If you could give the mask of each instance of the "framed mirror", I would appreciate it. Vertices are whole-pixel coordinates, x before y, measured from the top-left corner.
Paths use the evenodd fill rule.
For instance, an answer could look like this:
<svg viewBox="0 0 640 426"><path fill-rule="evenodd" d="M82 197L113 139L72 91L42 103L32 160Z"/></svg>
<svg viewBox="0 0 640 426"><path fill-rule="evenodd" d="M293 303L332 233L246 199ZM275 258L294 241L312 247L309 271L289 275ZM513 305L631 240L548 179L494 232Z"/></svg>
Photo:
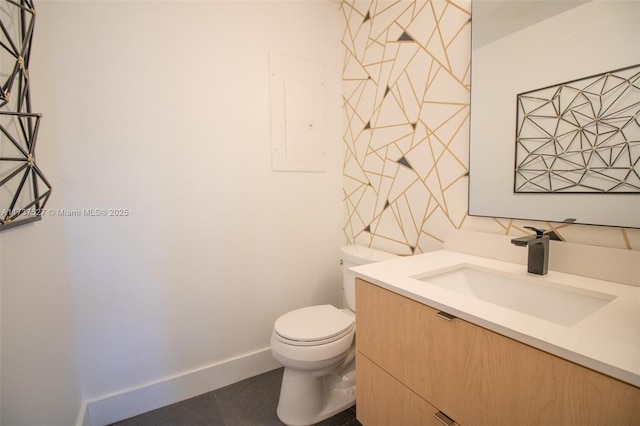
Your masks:
<svg viewBox="0 0 640 426"><path fill-rule="evenodd" d="M616 192L607 191L581 192L546 191L523 193L515 192L517 116L517 95L640 64L640 2L635 0L547 1L512 0L508 1L477 0L472 3L472 53L469 215L560 222L573 217L577 223L640 228L640 191ZM635 127L628 132L629 150L640 169L640 125L636 114ZM640 87L640 78L633 83Z"/></svg>

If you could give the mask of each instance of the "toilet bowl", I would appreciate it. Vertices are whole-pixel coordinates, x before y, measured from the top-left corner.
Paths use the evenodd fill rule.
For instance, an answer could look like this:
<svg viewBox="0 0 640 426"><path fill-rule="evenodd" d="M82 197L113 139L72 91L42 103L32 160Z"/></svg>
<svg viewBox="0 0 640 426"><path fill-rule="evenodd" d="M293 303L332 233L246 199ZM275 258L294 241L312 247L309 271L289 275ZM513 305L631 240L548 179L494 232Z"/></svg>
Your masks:
<svg viewBox="0 0 640 426"><path fill-rule="evenodd" d="M341 248L343 271L343 291L348 308L340 309L330 305L319 305L301 308L284 314L275 321L271 338L271 347L274 358L284 366L284 371L277 413L280 420L290 426L306 426L322 421L354 405L355 401L355 278L349 271L349 267L392 258L394 255L362 246L352 245Z"/></svg>

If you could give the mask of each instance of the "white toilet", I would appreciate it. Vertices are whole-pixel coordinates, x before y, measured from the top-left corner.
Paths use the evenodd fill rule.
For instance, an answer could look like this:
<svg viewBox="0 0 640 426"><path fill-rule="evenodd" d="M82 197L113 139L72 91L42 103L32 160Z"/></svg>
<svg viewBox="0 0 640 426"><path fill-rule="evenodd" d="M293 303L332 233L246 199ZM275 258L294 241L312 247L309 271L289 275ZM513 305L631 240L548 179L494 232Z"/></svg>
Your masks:
<svg viewBox="0 0 640 426"><path fill-rule="evenodd" d="M291 426L304 426L314 424L332 416L354 405L355 401L355 278L347 268L397 257L385 252L357 245L341 247L343 278L343 292L348 309L339 309L331 305L321 305L306 307L289 312L276 319L271 338L271 349L276 360L285 367L277 411L277 415L282 422Z"/></svg>

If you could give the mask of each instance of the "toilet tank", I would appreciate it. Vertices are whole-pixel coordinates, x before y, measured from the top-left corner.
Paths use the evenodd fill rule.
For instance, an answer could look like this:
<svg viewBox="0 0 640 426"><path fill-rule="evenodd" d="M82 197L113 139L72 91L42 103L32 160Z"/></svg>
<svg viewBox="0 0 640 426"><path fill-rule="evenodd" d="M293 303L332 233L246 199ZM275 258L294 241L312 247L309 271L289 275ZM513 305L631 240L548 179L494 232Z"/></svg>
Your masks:
<svg viewBox="0 0 640 426"><path fill-rule="evenodd" d="M343 278L343 292L346 304L348 308L355 312L355 276L349 270L349 268L360 265L396 258L396 255L368 247L357 245L349 245L341 247L342 268Z"/></svg>

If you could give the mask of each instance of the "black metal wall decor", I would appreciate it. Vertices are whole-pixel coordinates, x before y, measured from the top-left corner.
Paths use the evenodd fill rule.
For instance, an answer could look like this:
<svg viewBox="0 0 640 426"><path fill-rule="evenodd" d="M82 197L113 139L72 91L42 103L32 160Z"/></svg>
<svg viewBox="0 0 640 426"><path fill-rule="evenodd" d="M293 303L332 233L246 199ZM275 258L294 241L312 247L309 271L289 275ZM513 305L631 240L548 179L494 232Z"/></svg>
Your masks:
<svg viewBox="0 0 640 426"><path fill-rule="evenodd" d="M524 93L517 94L517 119L514 193L640 193L640 64Z"/></svg>
<svg viewBox="0 0 640 426"><path fill-rule="evenodd" d="M33 0L4 0L0 6L0 174L0 230L2 230L41 219L44 209L52 190L51 186L36 163L35 151L41 114L32 112L29 82L29 63L36 13Z"/></svg>

